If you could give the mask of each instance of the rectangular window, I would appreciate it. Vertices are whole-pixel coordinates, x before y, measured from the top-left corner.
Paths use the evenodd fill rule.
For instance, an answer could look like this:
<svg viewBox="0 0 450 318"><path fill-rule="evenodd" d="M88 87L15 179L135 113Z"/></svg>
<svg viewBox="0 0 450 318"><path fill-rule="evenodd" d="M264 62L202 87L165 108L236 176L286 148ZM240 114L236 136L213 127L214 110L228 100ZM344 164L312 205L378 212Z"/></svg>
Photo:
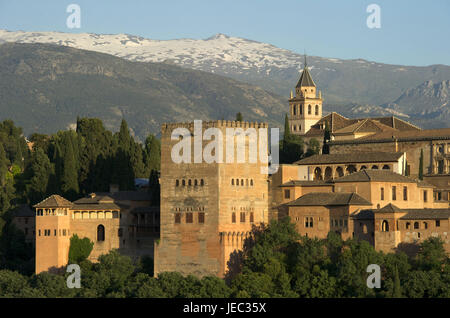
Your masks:
<svg viewBox="0 0 450 318"><path fill-rule="evenodd" d="M205 213L203 212L199 212L198 215L198 223L199 223L203 224L205 220Z"/></svg>
<svg viewBox="0 0 450 318"><path fill-rule="evenodd" d="M440 227L440 220L436 220L436 227Z"/></svg>
<svg viewBox="0 0 450 318"><path fill-rule="evenodd" d="M427 192L429 191L424 190L423 193L423 198L424 202L427 202Z"/></svg>
<svg viewBox="0 0 450 318"><path fill-rule="evenodd" d="M175 213L175 224L180 224L181 222L181 213Z"/></svg>
<svg viewBox="0 0 450 318"><path fill-rule="evenodd" d="M186 223L193 223L193 213L189 212L190 213L186 213Z"/></svg>
<svg viewBox="0 0 450 318"><path fill-rule="evenodd" d="M284 190L284 195L285 199L289 199L290 197L290 190L288 189L289 190Z"/></svg>
<svg viewBox="0 0 450 318"><path fill-rule="evenodd" d="M396 186L392 186L392 200L396 200Z"/></svg>
<svg viewBox="0 0 450 318"><path fill-rule="evenodd" d="M236 223L236 215L233 211L232 216L232 223Z"/></svg>
<svg viewBox="0 0 450 318"><path fill-rule="evenodd" d="M63 229L63 236L67 236L65 235L67 234L66 229Z"/></svg>
<svg viewBox="0 0 450 318"><path fill-rule="evenodd" d="M254 212L250 212L250 223L253 223L254 221Z"/></svg>
<svg viewBox="0 0 450 318"><path fill-rule="evenodd" d="M348 226L348 220L344 220L344 227L347 228Z"/></svg>
<svg viewBox="0 0 450 318"><path fill-rule="evenodd" d="M404 186L403 189L403 200L406 201L408 200L408 195L407 186Z"/></svg>
<svg viewBox="0 0 450 318"><path fill-rule="evenodd" d="M383 202L384 198L384 187L382 187L381 190L381 199Z"/></svg>
<svg viewBox="0 0 450 318"><path fill-rule="evenodd" d="M309 223L309 227L312 228L313 226L313 217L308 218L310 219Z"/></svg>
<svg viewBox="0 0 450 318"><path fill-rule="evenodd" d="M240 215L240 222L243 223L245 222L245 212L241 212Z"/></svg>
<svg viewBox="0 0 450 318"><path fill-rule="evenodd" d="M305 228L308 228L309 226L309 217L305 217Z"/></svg>

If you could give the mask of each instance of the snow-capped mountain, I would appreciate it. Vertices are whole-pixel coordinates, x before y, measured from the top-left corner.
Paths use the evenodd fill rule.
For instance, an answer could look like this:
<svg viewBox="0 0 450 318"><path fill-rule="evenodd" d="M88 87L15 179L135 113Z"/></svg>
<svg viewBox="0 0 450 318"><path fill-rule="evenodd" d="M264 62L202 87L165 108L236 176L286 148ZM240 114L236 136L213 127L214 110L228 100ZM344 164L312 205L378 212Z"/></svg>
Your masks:
<svg viewBox="0 0 450 318"><path fill-rule="evenodd" d="M111 54L131 61L172 63L184 67L215 73L253 84L283 96L287 97L297 82L300 72L303 67L304 56L300 54L268 44L222 34L218 34L206 39L155 40L126 34L99 34L48 32L29 32L0 30L0 42L39 43L48 43ZM422 67L399 66L366 61L361 59L349 60L311 56L307 61L316 84L322 91L326 103L346 103L350 102L376 104L391 102L400 96L406 89L417 86L427 80L439 81L450 79L450 67L441 65Z"/></svg>
<svg viewBox="0 0 450 318"><path fill-rule="evenodd" d="M29 32L0 30L0 42L37 43L53 44L106 53L132 61L149 62L161 62L222 75L258 86L287 98L297 82L303 66L304 56L300 54L268 44L222 34L217 34L206 39L155 40L126 34L103 34L44 32ZM427 81L438 82L450 80L450 65L433 65L421 67L384 64L360 59L349 60L309 56L308 62L313 78L324 99L324 106L329 109L338 111L338 105L373 105L377 107L355 107L351 113L371 113L375 111L381 114L388 112L392 114L402 111L378 106L392 103L409 89L414 88ZM417 113L414 109L410 112Z"/></svg>
<svg viewBox="0 0 450 318"><path fill-rule="evenodd" d="M278 48L272 45L229 36L222 34L217 34L204 40L186 39L168 40L164 41L148 39L127 34L105 35L82 33L78 34L55 32L11 32L4 30L0 30L0 41L7 42L30 43L47 43L74 47L81 49L96 51L113 55L133 61L154 62L163 62L170 61L177 64L203 70L213 71L224 65L239 70L246 70L254 68L261 69L267 69L268 74L271 67L284 68L294 67L299 71L302 67L302 60L299 55L287 50Z"/></svg>

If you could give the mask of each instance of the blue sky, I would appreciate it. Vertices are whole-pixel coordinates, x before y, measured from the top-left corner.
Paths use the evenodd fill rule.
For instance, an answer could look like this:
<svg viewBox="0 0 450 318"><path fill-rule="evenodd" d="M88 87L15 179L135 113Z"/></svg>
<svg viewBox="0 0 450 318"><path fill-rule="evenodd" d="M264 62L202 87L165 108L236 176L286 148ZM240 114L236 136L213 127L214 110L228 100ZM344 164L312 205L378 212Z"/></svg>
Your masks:
<svg viewBox="0 0 450 318"><path fill-rule="evenodd" d="M305 52L309 55L349 59L360 58L384 63L410 65L450 64L450 1L446 0L418 1L394 0L386 1L374 0L368 1L358 0L315 0L311 1L295 0L169 0L162 1L122 0L69 1L61 0L50 1L0 0L0 28L10 30L105 33L109 34L126 33L159 40L182 38L192 38L201 39L219 33L265 42L300 53ZM81 29L68 29L66 25L67 16L66 8L71 2L81 6ZM367 5L374 3L381 7L381 29L369 29L366 24L366 19L371 14L366 12Z"/></svg>

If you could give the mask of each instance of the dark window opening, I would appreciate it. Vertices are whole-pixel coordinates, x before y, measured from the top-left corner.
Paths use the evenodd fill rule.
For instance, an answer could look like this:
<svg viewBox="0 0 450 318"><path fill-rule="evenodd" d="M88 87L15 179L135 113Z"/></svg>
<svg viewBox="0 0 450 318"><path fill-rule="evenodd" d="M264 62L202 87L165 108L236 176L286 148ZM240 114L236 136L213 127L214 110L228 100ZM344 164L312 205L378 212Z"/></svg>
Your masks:
<svg viewBox="0 0 450 318"><path fill-rule="evenodd" d="M102 225L98 225L97 230L97 241L104 241L105 239L105 227Z"/></svg>

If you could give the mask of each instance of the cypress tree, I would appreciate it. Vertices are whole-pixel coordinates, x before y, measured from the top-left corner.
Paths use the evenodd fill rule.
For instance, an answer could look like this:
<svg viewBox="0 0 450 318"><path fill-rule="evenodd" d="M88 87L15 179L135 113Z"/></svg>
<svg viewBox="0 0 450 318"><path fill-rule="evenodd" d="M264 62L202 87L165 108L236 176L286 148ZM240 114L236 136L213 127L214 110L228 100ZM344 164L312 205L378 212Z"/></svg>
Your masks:
<svg viewBox="0 0 450 318"><path fill-rule="evenodd" d="M394 279L393 296L395 298L401 298L402 296L402 292L401 287L398 270L396 266L394 269Z"/></svg>
<svg viewBox="0 0 450 318"><path fill-rule="evenodd" d="M290 132L289 123L288 115L286 112L285 116L284 131L284 136L283 141L284 141L288 140L290 136Z"/></svg>
<svg viewBox="0 0 450 318"><path fill-rule="evenodd" d="M420 157L419 162L419 167L418 178L421 180L423 180L423 158L424 160L423 155L423 149L421 149Z"/></svg>
<svg viewBox="0 0 450 318"><path fill-rule="evenodd" d="M151 170L154 170L159 171L160 169L160 162L161 144L160 140L153 135L151 134L146 138L145 145L145 159L144 157L146 172L147 170L149 175Z"/></svg>
<svg viewBox="0 0 450 318"><path fill-rule="evenodd" d="M243 121L243 117L241 113L239 111L236 115L236 121L238 121L242 122Z"/></svg>
<svg viewBox="0 0 450 318"><path fill-rule="evenodd" d="M331 139L330 129L328 123L328 121L325 122L325 127L323 143L322 150L322 154L329 154L329 147L328 143Z"/></svg>
<svg viewBox="0 0 450 318"><path fill-rule="evenodd" d="M78 177L77 165L75 159L73 145L69 137L66 133L63 140L64 156L62 161L63 165L62 164L63 169L61 177L61 189L62 193L70 199L75 199L79 192Z"/></svg>
<svg viewBox="0 0 450 318"><path fill-rule="evenodd" d="M149 178L149 191L151 195L151 205L154 206L159 206L160 204L160 192L159 175L157 171L155 170L151 170Z"/></svg>
<svg viewBox="0 0 450 318"><path fill-rule="evenodd" d="M118 137L119 141L119 147L127 153L130 153L131 147L131 137L129 131L129 129L127 123L124 118L122 120Z"/></svg>
<svg viewBox="0 0 450 318"><path fill-rule="evenodd" d="M42 200L48 192L48 188L50 177L52 170L52 166L49 159L42 149L38 147L31 153L30 163L25 172L25 174L29 181L26 187L27 198L32 205Z"/></svg>
<svg viewBox="0 0 450 318"><path fill-rule="evenodd" d="M6 177L8 170L8 160L6 156L6 153L2 144L0 142L0 186L2 186L4 185L6 181Z"/></svg>

